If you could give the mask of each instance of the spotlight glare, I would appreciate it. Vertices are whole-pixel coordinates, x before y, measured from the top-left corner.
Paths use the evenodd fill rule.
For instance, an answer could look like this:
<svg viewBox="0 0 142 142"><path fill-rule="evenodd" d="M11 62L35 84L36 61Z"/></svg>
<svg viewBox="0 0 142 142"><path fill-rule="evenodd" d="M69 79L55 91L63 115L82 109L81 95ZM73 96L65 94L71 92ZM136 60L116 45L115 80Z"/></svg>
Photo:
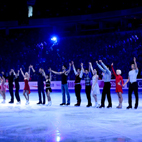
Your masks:
<svg viewBox="0 0 142 142"><path fill-rule="evenodd" d="M52 37L51 40L53 41L57 41L57 38L56 37Z"/></svg>

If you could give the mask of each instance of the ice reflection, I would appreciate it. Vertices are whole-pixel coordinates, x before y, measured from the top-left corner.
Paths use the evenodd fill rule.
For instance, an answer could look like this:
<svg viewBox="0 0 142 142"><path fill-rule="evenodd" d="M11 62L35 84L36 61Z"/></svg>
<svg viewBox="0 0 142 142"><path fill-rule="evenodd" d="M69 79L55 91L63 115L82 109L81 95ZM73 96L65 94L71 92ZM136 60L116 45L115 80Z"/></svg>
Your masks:
<svg viewBox="0 0 142 142"><path fill-rule="evenodd" d="M60 142L61 138L59 130L56 130L56 142Z"/></svg>

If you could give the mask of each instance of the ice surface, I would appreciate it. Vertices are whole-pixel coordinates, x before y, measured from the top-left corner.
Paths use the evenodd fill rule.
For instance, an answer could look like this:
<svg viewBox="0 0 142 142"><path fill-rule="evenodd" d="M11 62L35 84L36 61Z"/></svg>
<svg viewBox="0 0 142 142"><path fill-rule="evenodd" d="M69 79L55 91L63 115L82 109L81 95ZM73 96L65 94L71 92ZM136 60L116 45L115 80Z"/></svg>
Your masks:
<svg viewBox="0 0 142 142"><path fill-rule="evenodd" d="M130 110L126 110L127 102L127 92L123 94L124 100L123 105L123 109L115 109L118 104L118 99L115 93L112 94L113 108L111 109L99 109L91 107L92 108L86 108L87 101L85 93L81 93L82 98L82 102L81 107L74 107L76 100L74 93L71 93L71 106L59 106L62 97L60 92L56 93L54 91L51 95L53 105L49 107L41 105L39 106L35 104L38 102L38 96L37 92L32 92L30 95L30 105L26 106L25 104L25 100L21 92L20 94L22 102L22 105L16 105L16 100L14 104L0 104L0 142L60 142L58 141L65 142L142 142L142 97L141 92L139 93L140 99L140 104L137 110L132 109ZM7 93L7 102L9 101L10 97L9 93ZM98 96L98 102L100 103L101 96ZM92 97L93 106L95 103ZM133 105L134 103L134 95L133 97ZM2 101L2 96L0 98ZM107 100L106 105L107 107Z"/></svg>

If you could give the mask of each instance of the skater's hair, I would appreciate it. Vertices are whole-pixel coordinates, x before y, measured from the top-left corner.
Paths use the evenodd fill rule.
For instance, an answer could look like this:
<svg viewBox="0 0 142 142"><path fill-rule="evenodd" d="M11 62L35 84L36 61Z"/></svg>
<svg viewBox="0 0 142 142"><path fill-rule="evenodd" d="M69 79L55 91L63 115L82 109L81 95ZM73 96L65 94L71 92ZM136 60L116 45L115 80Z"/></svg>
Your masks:
<svg viewBox="0 0 142 142"><path fill-rule="evenodd" d="M49 79L50 78L50 74L46 74L46 77L47 75Z"/></svg>
<svg viewBox="0 0 142 142"><path fill-rule="evenodd" d="M105 65L109 68L110 70L110 66L109 65Z"/></svg>
<svg viewBox="0 0 142 142"><path fill-rule="evenodd" d="M122 70L117 69L117 70L119 73L120 76L122 72L120 71Z"/></svg>
<svg viewBox="0 0 142 142"><path fill-rule="evenodd" d="M79 69L81 72L81 68L78 68L77 68L77 71Z"/></svg>
<svg viewBox="0 0 142 142"><path fill-rule="evenodd" d="M89 71L89 69L87 67L85 70Z"/></svg>
<svg viewBox="0 0 142 142"><path fill-rule="evenodd" d="M67 66L64 64L63 66L67 69Z"/></svg>

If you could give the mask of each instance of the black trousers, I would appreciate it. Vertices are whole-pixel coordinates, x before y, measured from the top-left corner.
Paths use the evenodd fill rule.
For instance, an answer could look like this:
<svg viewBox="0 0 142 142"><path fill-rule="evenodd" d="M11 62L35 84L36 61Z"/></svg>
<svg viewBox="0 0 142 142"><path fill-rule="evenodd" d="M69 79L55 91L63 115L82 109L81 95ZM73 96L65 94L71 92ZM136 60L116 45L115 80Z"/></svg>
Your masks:
<svg viewBox="0 0 142 142"><path fill-rule="evenodd" d="M9 90L11 98L11 102L14 102L14 98L13 89L13 85L10 85L9 88Z"/></svg>
<svg viewBox="0 0 142 142"><path fill-rule="evenodd" d="M135 83L130 83L129 87L128 96L128 100L129 106L133 107L132 106L132 94L134 90L135 98L135 107L138 107L138 103L139 99L138 94L138 86L137 82L133 82Z"/></svg>
<svg viewBox="0 0 142 142"><path fill-rule="evenodd" d="M91 105L91 95L90 97L91 91L91 85L85 87L86 96L88 101L88 105Z"/></svg>
<svg viewBox="0 0 142 142"><path fill-rule="evenodd" d="M19 85L14 87L16 87L15 94L15 96L17 100L17 102L20 102L19 90L20 86Z"/></svg>
<svg viewBox="0 0 142 142"><path fill-rule="evenodd" d="M107 94L108 104L110 106L112 106L112 104L110 92L111 85L110 82L104 82L103 93L102 91L101 105L104 106L105 106L105 98Z"/></svg>
<svg viewBox="0 0 142 142"><path fill-rule="evenodd" d="M80 84L76 84L75 87L75 94L77 99L77 103L80 104L81 102L81 98L80 94L81 90L81 85Z"/></svg>
<svg viewBox="0 0 142 142"><path fill-rule="evenodd" d="M39 102L42 103L42 99L41 94L42 92L43 98L43 103L45 103L45 99L44 86L42 85L38 85L38 92L39 98Z"/></svg>

